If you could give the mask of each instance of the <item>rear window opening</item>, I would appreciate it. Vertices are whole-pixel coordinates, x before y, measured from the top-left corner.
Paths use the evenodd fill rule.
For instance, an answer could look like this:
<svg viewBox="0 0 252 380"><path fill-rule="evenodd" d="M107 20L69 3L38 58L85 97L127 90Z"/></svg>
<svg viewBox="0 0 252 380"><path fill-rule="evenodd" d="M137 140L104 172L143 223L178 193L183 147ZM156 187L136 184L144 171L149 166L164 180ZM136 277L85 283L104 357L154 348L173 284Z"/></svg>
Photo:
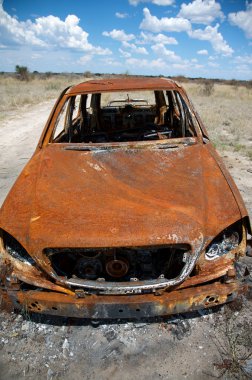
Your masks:
<svg viewBox="0 0 252 380"><path fill-rule="evenodd" d="M159 278L172 279L179 276L185 265L190 250L189 246L184 245L179 247L145 248L117 248L95 249L66 248L64 249L46 249L45 254L49 257L53 269L59 276L63 276L67 278L75 278L91 280L119 281L139 281L150 280Z"/></svg>
<svg viewBox="0 0 252 380"><path fill-rule="evenodd" d="M195 121L185 101L179 92L175 91L159 91L108 92L104 93L84 94L76 95L68 97L56 121L51 140L54 143L96 143L162 140L173 138L193 137L196 136L195 127Z"/></svg>

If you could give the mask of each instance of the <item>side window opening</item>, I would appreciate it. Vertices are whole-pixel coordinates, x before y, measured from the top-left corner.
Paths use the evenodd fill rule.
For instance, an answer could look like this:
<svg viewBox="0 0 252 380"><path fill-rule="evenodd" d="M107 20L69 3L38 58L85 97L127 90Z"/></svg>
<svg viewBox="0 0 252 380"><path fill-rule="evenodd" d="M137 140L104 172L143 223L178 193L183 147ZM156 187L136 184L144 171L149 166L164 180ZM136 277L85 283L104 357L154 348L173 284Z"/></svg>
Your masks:
<svg viewBox="0 0 252 380"><path fill-rule="evenodd" d="M175 91L174 93L175 105L175 113L177 120L178 131L179 137L189 137L196 136L195 125L195 120L193 120L192 114L183 98L180 93Z"/></svg>
<svg viewBox="0 0 252 380"><path fill-rule="evenodd" d="M195 132L194 123L187 105L179 92L170 90L171 91L153 90L155 91L127 92L120 92L85 94L77 95L69 97L63 107L55 124L53 135L51 141L55 143L88 143L119 142L138 141L155 140L195 136Z"/></svg>
<svg viewBox="0 0 252 380"><path fill-rule="evenodd" d="M53 142L61 142L62 137L65 135L67 122L66 123L67 117L67 111L69 106L70 98L65 102L65 103L59 114L55 123L53 134Z"/></svg>

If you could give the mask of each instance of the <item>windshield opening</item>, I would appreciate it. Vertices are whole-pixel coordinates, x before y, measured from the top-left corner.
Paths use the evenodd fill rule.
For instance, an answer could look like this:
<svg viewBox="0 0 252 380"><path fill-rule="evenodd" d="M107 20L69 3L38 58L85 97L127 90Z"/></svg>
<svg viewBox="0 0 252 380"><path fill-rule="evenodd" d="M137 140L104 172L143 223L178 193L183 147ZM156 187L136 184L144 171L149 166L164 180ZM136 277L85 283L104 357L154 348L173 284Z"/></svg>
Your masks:
<svg viewBox="0 0 252 380"><path fill-rule="evenodd" d="M196 136L194 121L185 101L179 92L175 91L166 91L155 90L153 91L140 91L82 94L68 97L57 118L50 141L54 143L97 143L142 141L175 139Z"/></svg>

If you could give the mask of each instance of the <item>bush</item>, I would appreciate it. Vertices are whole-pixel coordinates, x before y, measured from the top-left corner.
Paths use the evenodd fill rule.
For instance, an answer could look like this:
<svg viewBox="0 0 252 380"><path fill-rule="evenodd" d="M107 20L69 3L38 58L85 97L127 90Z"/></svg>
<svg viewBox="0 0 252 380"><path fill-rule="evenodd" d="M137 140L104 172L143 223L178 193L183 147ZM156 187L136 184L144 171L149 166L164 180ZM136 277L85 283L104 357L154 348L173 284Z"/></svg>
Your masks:
<svg viewBox="0 0 252 380"><path fill-rule="evenodd" d="M214 92L214 82L212 81L206 80L203 84L202 90L202 94L206 96L211 96Z"/></svg>
<svg viewBox="0 0 252 380"><path fill-rule="evenodd" d="M85 71L83 74L85 78L90 78L94 75L89 71Z"/></svg>
<svg viewBox="0 0 252 380"><path fill-rule="evenodd" d="M29 71L27 67L26 66L22 66L16 65L15 68L16 74L18 79L22 80L23 81L28 81L30 79L29 76Z"/></svg>

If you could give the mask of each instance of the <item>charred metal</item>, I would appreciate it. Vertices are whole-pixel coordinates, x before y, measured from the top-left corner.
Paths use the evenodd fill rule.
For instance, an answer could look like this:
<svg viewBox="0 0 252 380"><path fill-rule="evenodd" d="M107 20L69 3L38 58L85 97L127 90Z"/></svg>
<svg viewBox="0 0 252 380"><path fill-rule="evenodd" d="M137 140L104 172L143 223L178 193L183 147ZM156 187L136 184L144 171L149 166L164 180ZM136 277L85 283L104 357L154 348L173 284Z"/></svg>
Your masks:
<svg viewBox="0 0 252 380"><path fill-rule="evenodd" d="M127 318L173 314L211 307L231 301L246 290L245 279L236 273L236 264L247 250L247 233L251 231L247 212L237 188L213 146L201 121L183 89L173 81L161 78L127 78L85 82L67 89L60 96L48 120L35 153L20 175L0 210L0 304L6 307L47 314L85 318Z"/></svg>

